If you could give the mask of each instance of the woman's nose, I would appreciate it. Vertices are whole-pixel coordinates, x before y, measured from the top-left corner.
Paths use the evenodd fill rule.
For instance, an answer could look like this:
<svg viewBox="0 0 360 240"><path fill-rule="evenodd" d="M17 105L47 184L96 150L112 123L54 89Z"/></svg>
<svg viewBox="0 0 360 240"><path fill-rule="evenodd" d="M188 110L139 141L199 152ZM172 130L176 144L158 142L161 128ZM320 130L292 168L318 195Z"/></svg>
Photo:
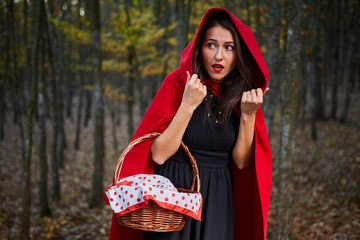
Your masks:
<svg viewBox="0 0 360 240"><path fill-rule="evenodd" d="M219 61L222 60L223 57L222 54L221 48L218 48L215 55L215 60Z"/></svg>

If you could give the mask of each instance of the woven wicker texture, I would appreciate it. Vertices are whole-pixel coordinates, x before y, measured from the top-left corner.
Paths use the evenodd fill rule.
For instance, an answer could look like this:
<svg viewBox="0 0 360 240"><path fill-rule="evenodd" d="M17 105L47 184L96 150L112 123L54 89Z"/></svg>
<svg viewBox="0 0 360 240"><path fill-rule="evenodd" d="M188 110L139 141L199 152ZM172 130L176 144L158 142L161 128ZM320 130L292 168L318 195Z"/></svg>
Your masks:
<svg viewBox="0 0 360 240"><path fill-rule="evenodd" d="M161 207L151 200L149 200L148 205L142 208L121 216L117 216L117 220L120 225L141 230L148 231L163 232L178 231L182 229L189 216L167 209ZM161 135L158 133L151 133L140 137L131 142L121 155L115 167L113 178L113 185L117 185L122 167L126 154L136 145L150 139L153 139ZM182 141L181 146L188 156L192 165L193 175L193 182L190 190L177 188L178 192L186 192L193 193L196 184L196 192L200 192L200 182L197 164L196 161L188 149Z"/></svg>

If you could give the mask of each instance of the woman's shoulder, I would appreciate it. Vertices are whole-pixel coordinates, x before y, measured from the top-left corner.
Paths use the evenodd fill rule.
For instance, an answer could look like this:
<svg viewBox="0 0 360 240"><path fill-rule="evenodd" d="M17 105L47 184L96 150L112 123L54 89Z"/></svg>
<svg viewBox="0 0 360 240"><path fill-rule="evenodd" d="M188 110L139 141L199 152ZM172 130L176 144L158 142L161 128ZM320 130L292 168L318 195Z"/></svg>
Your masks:
<svg viewBox="0 0 360 240"><path fill-rule="evenodd" d="M177 86L185 85L185 83L182 79L181 76L180 71L178 68L177 70L170 72L164 79L162 83L162 87L164 84L165 86L172 85L179 87Z"/></svg>
<svg viewBox="0 0 360 240"><path fill-rule="evenodd" d="M176 82L181 81L181 78L179 72L180 74L180 70L178 69L176 69L176 70L169 73L167 75L164 79L164 82L170 81L174 81Z"/></svg>

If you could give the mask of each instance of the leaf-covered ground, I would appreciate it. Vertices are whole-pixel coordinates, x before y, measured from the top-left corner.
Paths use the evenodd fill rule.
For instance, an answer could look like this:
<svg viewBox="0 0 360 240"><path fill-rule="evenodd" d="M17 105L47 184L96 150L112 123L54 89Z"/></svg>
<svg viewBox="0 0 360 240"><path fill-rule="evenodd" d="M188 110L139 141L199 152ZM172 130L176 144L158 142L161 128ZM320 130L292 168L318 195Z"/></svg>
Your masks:
<svg viewBox="0 0 360 240"><path fill-rule="evenodd" d="M318 141L313 141L310 137L310 127L308 123L304 130L299 129L296 134L294 223L296 238L300 240L305 239L360 239L360 109L355 104L355 95L359 96L359 91L352 95L353 104L350 110L349 121L344 124L328 120L317 123ZM32 163L32 181L31 238L37 239L107 239L111 217L111 209L107 206L95 209L89 209L88 202L91 195L91 190L93 167L93 127L92 123L86 128L82 128L80 150L75 150L73 147L75 120L66 119L66 132L67 148L65 152L65 167L60 170L61 188L61 201L57 202L50 201L52 212L52 217L40 218L38 201L39 165L37 149L37 132L35 128L34 145ZM22 204L22 165L18 126L12 123L12 115L9 109L5 129L5 139L0 142L0 239L18 239L21 224ZM112 132L110 120L106 118L106 151L104 187L110 184L114 166L120 153L113 150ZM275 214L276 190L275 181L273 181L268 231L270 236L274 235L276 223ZM125 119L116 130L119 140L119 151L128 144L125 134ZM278 143L277 126L271 142L274 156L274 170L278 149ZM48 128L48 148L51 141L51 127L49 123ZM51 188L50 175L49 169L49 197ZM50 164L50 155L47 160Z"/></svg>

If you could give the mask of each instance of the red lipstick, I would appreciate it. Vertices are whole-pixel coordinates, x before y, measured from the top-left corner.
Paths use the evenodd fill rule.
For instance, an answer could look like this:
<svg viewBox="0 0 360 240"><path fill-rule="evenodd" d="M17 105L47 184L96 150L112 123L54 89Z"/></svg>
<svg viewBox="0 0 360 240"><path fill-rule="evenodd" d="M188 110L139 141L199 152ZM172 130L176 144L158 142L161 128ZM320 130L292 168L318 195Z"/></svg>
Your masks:
<svg viewBox="0 0 360 240"><path fill-rule="evenodd" d="M215 72L220 72L225 68L220 64L213 64L212 67Z"/></svg>

